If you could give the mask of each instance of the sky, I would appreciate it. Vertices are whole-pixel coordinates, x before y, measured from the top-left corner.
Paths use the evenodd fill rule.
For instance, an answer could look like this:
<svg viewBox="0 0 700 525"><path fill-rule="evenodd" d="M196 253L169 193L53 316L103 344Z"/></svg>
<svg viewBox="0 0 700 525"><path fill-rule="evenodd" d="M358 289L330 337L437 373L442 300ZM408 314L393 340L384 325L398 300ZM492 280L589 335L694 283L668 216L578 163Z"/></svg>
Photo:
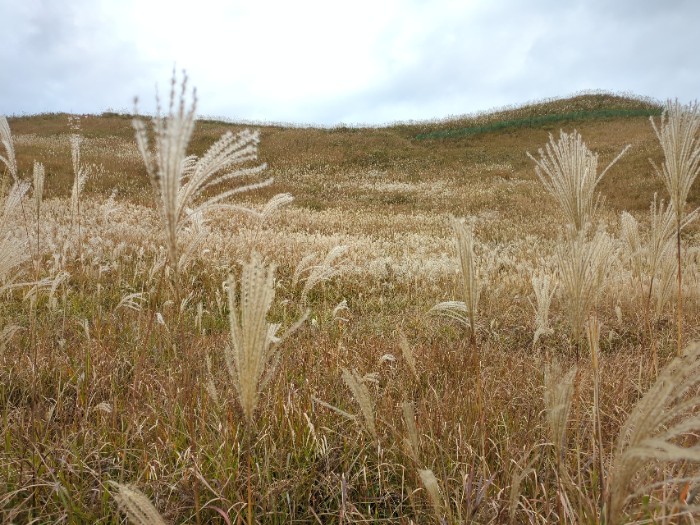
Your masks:
<svg viewBox="0 0 700 525"><path fill-rule="evenodd" d="M198 115L240 121L288 123L303 125L378 125L401 121L438 119L597 90L643 96L662 101L674 97L685 103L700 97L700 0L352 0L0 0L0 114L17 115L49 112L98 113L105 111L133 111L136 96L142 112L154 111L156 90L167 100L173 69L187 72L191 86L197 87Z"/></svg>

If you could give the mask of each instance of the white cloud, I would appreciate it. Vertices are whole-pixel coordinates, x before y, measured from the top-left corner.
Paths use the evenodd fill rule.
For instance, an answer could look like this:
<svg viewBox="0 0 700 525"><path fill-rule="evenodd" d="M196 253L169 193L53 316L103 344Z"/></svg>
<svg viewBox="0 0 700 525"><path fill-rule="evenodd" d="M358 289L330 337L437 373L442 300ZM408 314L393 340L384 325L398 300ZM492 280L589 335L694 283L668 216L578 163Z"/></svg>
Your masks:
<svg viewBox="0 0 700 525"><path fill-rule="evenodd" d="M151 110L156 81L165 95L173 65L186 69L200 96L200 113L230 118L321 123L354 122L379 123L397 120L435 118L552 96L564 96L585 88L629 91L658 98L678 96L685 101L697 97L700 79L696 50L700 47L700 34L694 27L700 16L700 4L691 0L590 1L442 0L359 0L352 2L262 0L255 2L216 0L74 0L65 4L44 0L0 3L0 19L8 21L0 35L0 68L7 80L0 83L0 114L51 111L98 112L108 108L129 108L133 95L140 95L142 109Z"/></svg>

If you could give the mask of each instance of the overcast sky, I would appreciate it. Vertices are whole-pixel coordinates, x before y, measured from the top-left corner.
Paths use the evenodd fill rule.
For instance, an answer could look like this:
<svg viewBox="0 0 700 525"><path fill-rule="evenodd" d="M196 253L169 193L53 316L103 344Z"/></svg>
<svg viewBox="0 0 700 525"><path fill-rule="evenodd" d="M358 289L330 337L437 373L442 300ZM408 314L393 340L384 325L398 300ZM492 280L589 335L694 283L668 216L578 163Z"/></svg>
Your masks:
<svg viewBox="0 0 700 525"><path fill-rule="evenodd" d="M446 117L589 90L628 92L661 100L675 96L685 103L700 97L700 1L692 0L277 0L0 0L0 114L12 115L51 112L98 113L107 110L132 110L135 95L142 110L153 110L156 83L165 96L173 68L186 69L192 84L198 88L199 115L243 120L321 124L375 124Z"/></svg>

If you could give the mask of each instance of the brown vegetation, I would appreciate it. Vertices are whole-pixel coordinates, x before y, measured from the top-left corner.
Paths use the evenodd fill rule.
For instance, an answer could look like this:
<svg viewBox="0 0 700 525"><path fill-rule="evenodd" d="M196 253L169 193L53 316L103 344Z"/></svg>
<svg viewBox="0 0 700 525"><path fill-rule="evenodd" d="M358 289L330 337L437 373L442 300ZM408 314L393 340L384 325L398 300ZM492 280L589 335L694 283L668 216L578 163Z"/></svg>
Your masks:
<svg viewBox="0 0 700 525"><path fill-rule="evenodd" d="M153 197L167 172L145 168L129 118L117 115L82 116L78 142L65 114L9 118L18 180L4 145L3 222L0 226L0 515L6 523L119 523L123 518L178 523L427 523L605 523L679 521L697 513L696 372L700 353L695 345L674 360L680 325L686 342L697 338L700 268L696 221L682 226L683 279L676 280L675 230L666 226L668 209L653 199L666 191L649 160L662 167L665 156L647 117L601 118L502 129L453 138L416 139L420 133L523 117L609 107L650 108L649 102L597 95L460 120L373 128L310 129L261 126L258 159L274 182L234 202L257 213L207 206L231 187L199 187L189 211L182 206L172 225ZM556 199L543 187L526 152L538 152L561 128L580 137L607 167L628 143L631 147L590 190L603 196L597 206L588 198L585 224L572 233ZM186 154L203 155L224 133L243 131L241 126L198 120ZM449 298L462 300L461 323L429 315L434 305ZM676 319L674 283L682 283L682 325ZM700 204L700 189L694 184L687 195L688 211ZM72 191L81 172L88 174L81 192Z"/></svg>

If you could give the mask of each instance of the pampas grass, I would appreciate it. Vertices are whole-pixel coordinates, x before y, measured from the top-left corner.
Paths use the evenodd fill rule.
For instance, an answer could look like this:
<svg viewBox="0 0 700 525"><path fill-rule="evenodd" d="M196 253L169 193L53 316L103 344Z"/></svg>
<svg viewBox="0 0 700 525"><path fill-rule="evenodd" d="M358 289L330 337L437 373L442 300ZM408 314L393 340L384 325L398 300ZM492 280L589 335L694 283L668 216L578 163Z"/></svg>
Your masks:
<svg viewBox="0 0 700 525"><path fill-rule="evenodd" d="M431 502L436 520L441 525L445 525L447 521L444 516L445 505L438 482L432 470L428 469L419 470L419 476L428 494L430 502Z"/></svg>
<svg viewBox="0 0 700 525"><path fill-rule="evenodd" d="M164 231L170 262L173 267L178 263L178 236L183 227L197 214L223 208L253 213L249 209L226 202L232 196L270 185L273 178L254 183L244 183L234 188L222 189L222 185L236 181L245 181L267 168L265 164L249 167L242 166L257 159L259 133L246 130L236 134L228 132L212 145L202 157L187 156L187 148L194 130L196 110L196 91L192 94L193 102L188 106L186 101L187 87L187 76L183 77L178 96L176 78L173 74L170 95L170 101L167 114L163 116L159 101L156 115L152 120L154 139L154 149L152 149L146 124L138 118L133 120L137 146L145 165L155 196Z"/></svg>
<svg viewBox="0 0 700 525"><path fill-rule="evenodd" d="M18 182L18 174L13 142L9 125L7 119L4 115L0 115L0 143L2 143L6 155L0 155L0 160L5 166L6 173L9 173L13 183Z"/></svg>
<svg viewBox="0 0 700 525"><path fill-rule="evenodd" d="M279 358L278 349L283 340L296 330L306 318L306 313L301 317L282 335L277 335L281 324L267 322L267 316L275 296L275 288L274 279L275 269L274 265L266 266L258 256L254 255L250 262L243 264L239 291L234 277L230 277L227 282L227 289L229 309L230 343L223 352L228 371L245 417L249 425L253 423L254 415L259 399L261 390L271 378Z"/></svg>
<svg viewBox="0 0 700 525"><path fill-rule="evenodd" d="M414 404L411 402L403 402L402 405L403 417L406 428L406 436L403 441L406 449L413 460L417 465L420 461L420 441L416 423Z"/></svg>
<svg viewBox="0 0 700 525"><path fill-rule="evenodd" d="M472 227L453 217L452 224L455 236L455 242L458 254L461 273L461 285L463 300L442 302L432 307L431 312L440 315L456 320L470 329L470 338L473 349L476 345L476 322L478 311L478 304L483 284L477 264L474 250L475 242Z"/></svg>
<svg viewBox="0 0 700 525"><path fill-rule="evenodd" d="M544 380L544 399L546 419L548 426L550 440L554 449L558 474L564 468L567 445L567 430L573 395L574 380L576 375L576 366L565 373L559 364L554 362L545 369Z"/></svg>
<svg viewBox="0 0 700 525"><path fill-rule="evenodd" d="M295 269L293 276L292 284L295 286L301 281L305 282L300 293L303 304L307 302L310 291L319 284L332 278L340 273L344 267L338 263L348 251L348 246L343 245L339 245L330 249L322 261L316 253L311 253L300 260Z"/></svg>
<svg viewBox="0 0 700 525"><path fill-rule="evenodd" d="M374 407L369 390L366 384L366 379L359 375L356 370L349 371L345 368L341 368L343 380L352 393L360 408L365 426L374 439L378 439L377 429L376 428Z"/></svg>
<svg viewBox="0 0 700 525"><path fill-rule="evenodd" d="M556 200L566 221L573 226L576 232L583 230L591 223L599 202L595 192L596 187L609 169L622 157L629 147L624 148L602 172L598 175L598 155L591 152L583 141L581 135L576 131L570 134L560 131L560 137L557 142L550 133L550 140L544 149L538 149L539 159L528 153L529 158L534 161L536 174L546 189Z"/></svg>
<svg viewBox="0 0 700 525"><path fill-rule="evenodd" d="M540 337L546 335L553 333L553 329L549 326L549 311L552 299L557 290L558 284L551 274L539 273L532 276L531 282L535 296L535 303L533 307L535 311L535 332L533 338L533 347L535 347Z"/></svg>
<svg viewBox="0 0 700 525"><path fill-rule="evenodd" d="M166 522L145 494L136 488L126 485L118 483L112 483L117 490L113 496L117 503L119 508L127 517L129 521L135 525L166 525Z"/></svg>
<svg viewBox="0 0 700 525"><path fill-rule="evenodd" d="M29 258L27 240L20 240L15 238L9 228L11 223L10 218L21 205L22 200L30 187L29 183L22 181L18 181L11 188L4 202L2 217L0 219L0 290L2 285L1 281L5 280L13 269Z"/></svg>
<svg viewBox="0 0 700 525"><path fill-rule="evenodd" d="M697 102L682 106L677 100L667 102L658 126L652 117L650 121L664 153L664 162L660 168L654 164L655 171L662 180L669 194L671 204L675 212L677 267L677 351L681 355L682 345L683 305L682 296L681 239L681 232L686 214L686 203L690 189L700 170L700 111Z"/></svg>
<svg viewBox="0 0 700 525"><path fill-rule="evenodd" d="M682 106L677 100L667 102L658 125L651 117L650 122L662 148L664 155L664 162L660 168L654 164L657 175L663 182L669 194L670 200L675 212L676 226L679 227L686 212L685 208L690 189L700 170L700 109L697 102Z"/></svg>
<svg viewBox="0 0 700 525"><path fill-rule="evenodd" d="M560 286L565 300L573 337L578 355L585 322L595 306L602 291L606 275L609 270L610 262L613 251L613 244L611 238L604 232L598 231L591 240L586 240L586 230L575 233L571 233L562 240L557 248L555 255L559 273Z"/></svg>
<svg viewBox="0 0 700 525"><path fill-rule="evenodd" d="M620 430L615 447L615 452L608 481L608 499L605 511L607 524L614 525L624 522L624 507L634 497L649 495L659 485L651 482L643 476L647 465L669 463L681 465L686 462L700 462L700 447L697 443L697 434L700 429L700 415L697 410L700 405L700 344L694 343L684 351L683 355L674 359L662 370L653 386L637 403ZM700 482L700 477L693 475L691 482ZM674 478L663 483L674 483Z"/></svg>

